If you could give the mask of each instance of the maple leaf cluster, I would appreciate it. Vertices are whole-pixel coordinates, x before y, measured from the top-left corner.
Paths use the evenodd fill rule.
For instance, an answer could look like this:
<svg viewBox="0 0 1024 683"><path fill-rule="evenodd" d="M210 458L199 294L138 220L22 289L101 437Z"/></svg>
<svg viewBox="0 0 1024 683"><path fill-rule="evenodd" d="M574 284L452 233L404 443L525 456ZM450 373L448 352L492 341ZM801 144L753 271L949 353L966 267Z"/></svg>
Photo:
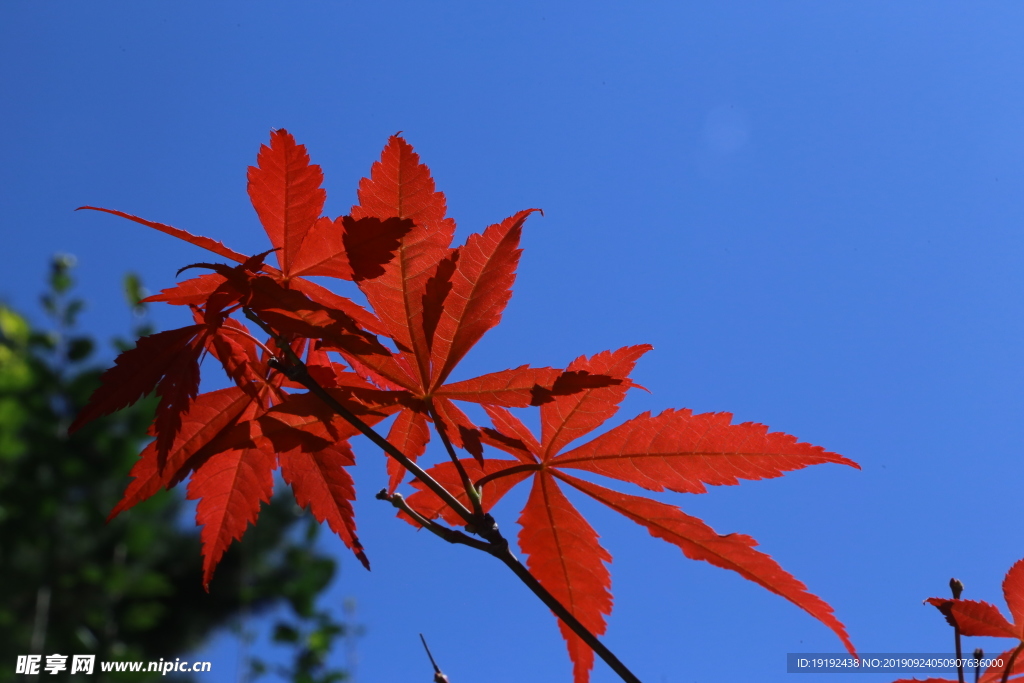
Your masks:
<svg viewBox="0 0 1024 683"><path fill-rule="evenodd" d="M114 210L85 207L118 215L187 241L236 264L202 263L187 267L209 270L146 299L191 308L195 324L145 337L118 358L70 429L129 405L154 390L160 399L150 442L131 472L132 480L112 516L186 479L202 530L205 586L228 546L257 520L261 503L269 501L277 468L300 504L329 526L369 569L353 517L353 453L348 440L360 430L338 412L343 409L370 426L394 416L385 439L413 463L425 453L433 427L453 457L425 471L465 506L462 514L418 478L402 518L413 523L465 524L465 509L486 513L513 487L530 479L530 493L520 516L519 546L535 579L593 634L603 634L612 608L608 554L595 531L565 495L567 488L599 501L694 558L729 569L793 602L833 630L852 653L854 648L831 608L742 534L723 535L674 506L600 486L569 471L602 476L652 491L704 493L707 485L733 485L823 463L856 464L846 458L754 423L732 424L729 413L692 414L688 409L643 414L581 444L572 446L614 416L633 383L629 376L648 344L577 357L565 369L522 366L450 383L453 370L485 333L500 321L516 276L523 225L533 210L521 211L452 247L455 226L427 168L403 137L393 136L358 188L358 204L336 220L322 215L326 195L321 171L286 130L276 130L248 172L248 192L272 248L263 254L245 256L214 240ZM577 683L588 679L594 653L561 621ZM208 355L221 364L234 386L199 394L199 362ZM350 281L363 293L368 309L305 278L313 275ZM538 438L510 409L539 408L541 432ZM388 459L388 494L399 488L407 471L399 461ZM459 406L459 402L482 405L492 424L478 426ZM256 323L258 338L242 319ZM264 263L272 252L279 266Z"/></svg>

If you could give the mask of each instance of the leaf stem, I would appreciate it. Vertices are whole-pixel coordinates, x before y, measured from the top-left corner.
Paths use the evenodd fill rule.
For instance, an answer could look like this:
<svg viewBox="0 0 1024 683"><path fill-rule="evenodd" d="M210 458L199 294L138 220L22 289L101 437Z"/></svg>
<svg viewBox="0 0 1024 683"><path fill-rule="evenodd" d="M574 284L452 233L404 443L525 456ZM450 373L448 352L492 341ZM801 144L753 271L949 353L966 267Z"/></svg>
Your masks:
<svg viewBox="0 0 1024 683"><path fill-rule="evenodd" d="M540 470L542 467L539 462L534 464L525 464L513 466L487 475L483 477L475 482L476 487L481 488L487 483L503 477L526 472L532 472Z"/></svg>
<svg viewBox="0 0 1024 683"><path fill-rule="evenodd" d="M481 499L480 491L473 483L457 455L447 434L447 427L435 409L431 400L427 399L426 404L431 418L434 422L435 429L445 447L450 458L458 472L463 486L472 505L474 514L480 517L484 515Z"/></svg>
<svg viewBox="0 0 1024 683"><path fill-rule="evenodd" d="M270 356L274 356L273 352L264 344L254 337L243 330L239 329L222 326L220 329L223 331L230 332L247 338L255 343L260 348Z"/></svg>

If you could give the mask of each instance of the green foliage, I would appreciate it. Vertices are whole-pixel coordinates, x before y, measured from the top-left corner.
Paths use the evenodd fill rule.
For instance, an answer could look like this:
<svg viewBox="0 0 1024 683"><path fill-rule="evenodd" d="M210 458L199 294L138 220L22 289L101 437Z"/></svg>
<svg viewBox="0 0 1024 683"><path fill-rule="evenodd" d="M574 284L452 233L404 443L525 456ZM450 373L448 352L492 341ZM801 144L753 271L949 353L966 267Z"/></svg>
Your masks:
<svg viewBox="0 0 1024 683"><path fill-rule="evenodd" d="M289 647L294 650L294 662L291 667L270 665L258 658L253 659L251 666L256 677L271 672L281 678L299 683L333 683L347 679L345 672L327 667L326 659L336 646L337 640L357 638L361 633L360 627L347 623L336 623L327 611L316 611L300 617L300 623L281 621L275 624L272 641Z"/></svg>
<svg viewBox="0 0 1024 683"><path fill-rule="evenodd" d="M343 630L324 612L315 611L315 601L334 576L336 562L314 550L318 525L291 502L277 498L261 512L261 523L227 554L208 594L201 588L202 571L198 532L182 527L182 500L178 492L164 493L106 523L106 516L120 498L129 470L146 440L155 405L151 398L91 424L69 437L66 428L97 385L100 370L87 364L96 346L91 338L75 333L75 322L84 302L71 298L73 257L59 256L53 260L43 307L54 329L40 332L11 308L0 305L0 578L0 680L13 680L16 655L30 653L97 654L97 661L172 659L199 645L215 628L232 623L237 617L287 601L296 616L295 671L303 682L338 680L342 673L327 671L322 660L327 651L308 645L310 632L327 644ZM124 286L133 312L141 318L145 314L144 292L137 277L129 275ZM82 680L103 681L106 675L123 682L156 679L160 674L103 673L97 672ZM140 323L135 334L149 334L151 328Z"/></svg>

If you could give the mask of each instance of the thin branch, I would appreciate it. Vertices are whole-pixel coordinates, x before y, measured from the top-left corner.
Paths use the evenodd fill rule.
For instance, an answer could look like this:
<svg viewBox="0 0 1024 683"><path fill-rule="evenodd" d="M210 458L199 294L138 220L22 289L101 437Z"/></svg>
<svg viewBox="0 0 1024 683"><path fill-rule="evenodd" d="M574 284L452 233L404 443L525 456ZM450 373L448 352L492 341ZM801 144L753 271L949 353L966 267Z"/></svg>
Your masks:
<svg viewBox="0 0 1024 683"><path fill-rule="evenodd" d="M398 493L388 495L386 488L375 494L377 499L389 502L395 507L406 514L422 527L433 533L449 543L466 545L493 555L491 544L486 542L475 539L456 529L449 528L428 519L409 506L402 495Z"/></svg>
<svg viewBox="0 0 1024 683"><path fill-rule="evenodd" d="M963 663L962 662L962 655L961 632L959 627L954 620L955 649L957 664L958 683L965 683ZM954 600L959 599L962 594L964 587L962 583L955 578L951 578L949 583Z"/></svg>
<svg viewBox="0 0 1024 683"><path fill-rule="evenodd" d="M515 556L506 545L502 553L492 553L512 570L521 581L578 636L626 683L641 683L639 679L594 635L565 608L554 596L549 593L519 560Z"/></svg>
<svg viewBox="0 0 1024 683"><path fill-rule="evenodd" d="M434 683L449 683L449 680L445 674L440 670L433 657L422 633L419 633L421 641L425 649L434 671Z"/></svg>
<svg viewBox="0 0 1024 683"><path fill-rule="evenodd" d="M444 527L424 517L410 507L400 494L388 495L386 489L382 489L375 497L387 501L410 516L422 526L450 543L465 544L493 555L509 567L526 586L627 683L640 683L639 679L596 637L538 581L511 551L507 541L496 531L499 542L481 542L468 536L457 530Z"/></svg>
<svg viewBox="0 0 1024 683"><path fill-rule="evenodd" d="M498 558L564 623L592 649L625 683L641 683L639 679L530 573L511 551L508 542L501 534L490 514L475 515L430 475L327 392L308 372L306 366L288 344L283 344L278 335L251 310L245 308L245 315L271 336L275 338L288 356L288 365L276 357L268 362L294 381L299 382L388 454L397 460L467 522L467 530L485 538L488 542L478 541L457 530L444 527L427 519L408 506L400 495L388 496L384 490L382 499L403 510L424 527L450 542L468 545Z"/></svg>

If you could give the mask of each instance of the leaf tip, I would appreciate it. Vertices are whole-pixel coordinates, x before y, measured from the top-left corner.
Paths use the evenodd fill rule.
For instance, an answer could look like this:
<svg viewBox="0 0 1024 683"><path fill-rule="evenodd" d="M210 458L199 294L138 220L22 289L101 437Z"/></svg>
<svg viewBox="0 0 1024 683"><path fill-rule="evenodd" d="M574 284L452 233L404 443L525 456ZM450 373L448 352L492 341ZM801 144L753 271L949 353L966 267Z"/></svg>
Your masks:
<svg viewBox="0 0 1024 683"><path fill-rule="evenodd" d="M828 453L834 457L832 463L846 465L858 470L863 470L859 463L836 453Z"/></svg>

